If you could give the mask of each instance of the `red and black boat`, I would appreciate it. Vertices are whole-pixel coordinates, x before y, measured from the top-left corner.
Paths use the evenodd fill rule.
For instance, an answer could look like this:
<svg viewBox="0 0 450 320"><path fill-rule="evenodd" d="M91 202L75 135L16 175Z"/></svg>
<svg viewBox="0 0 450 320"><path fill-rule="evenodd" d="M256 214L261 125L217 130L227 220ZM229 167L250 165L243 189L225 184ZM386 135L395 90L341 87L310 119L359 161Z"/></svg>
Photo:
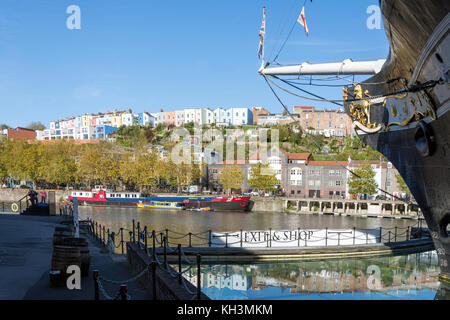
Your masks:
<svg viewBox="0 0 450 320"><path fill-rule="evenodd" d="M209 208L210 211L249 211L253 208L254 202L248 197L215 197L208 201L199 201L194 198L190 198L183 201L186 210L192 210L205 208Z"/></svg>

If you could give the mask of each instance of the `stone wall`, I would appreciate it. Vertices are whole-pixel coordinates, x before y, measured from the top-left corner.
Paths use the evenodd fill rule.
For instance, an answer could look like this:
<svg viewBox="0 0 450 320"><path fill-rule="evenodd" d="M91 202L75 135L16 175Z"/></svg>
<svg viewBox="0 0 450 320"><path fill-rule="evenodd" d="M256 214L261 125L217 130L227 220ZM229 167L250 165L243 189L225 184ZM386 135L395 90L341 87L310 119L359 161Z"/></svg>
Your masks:
<svg viewBox="0 0 450 320"><path fill-rule="evenodd" d="M253 202L254 200L254 205L252 211L267 212L283 212L285 206L284 203L286 201L278 198L266 197L268 198L262 197L252 197Z"/></svg>
<svg viewBox="0 0 450 320"><path fill-rule="evenodd" d="M13 202L17 201L23 197L28 193L28 189L16 189L4 188L0 188L0 202ZM59 190L50 190L51 191L55 191L56 193L56 200L58 203L61 198L65 198L69 195L71 191ZM48 195L48 190L45 190ZM37 191L41 191L40 189Z"/></svg>
<svg viewBox="0 0 450 320"><path fill-rule="evenodd" d="M157 264L156 271L156 300L192 300L193 295L184 288L183 284L179 285L177 278L172 278L167 272L163 270ZM143 250L139 248L137 244L128 242L127 245L127 255L128 261L135 273L138 274L151 264L151 256L146 255ZM152 272L149 270L139 279L148 290L153 290ZM185 281L187 289L192 292L196 292L197 288L187 281ZM201 295L201 300L210 300L203 292ZM172 269L171 268L173 274L177 270Z"/></svg>

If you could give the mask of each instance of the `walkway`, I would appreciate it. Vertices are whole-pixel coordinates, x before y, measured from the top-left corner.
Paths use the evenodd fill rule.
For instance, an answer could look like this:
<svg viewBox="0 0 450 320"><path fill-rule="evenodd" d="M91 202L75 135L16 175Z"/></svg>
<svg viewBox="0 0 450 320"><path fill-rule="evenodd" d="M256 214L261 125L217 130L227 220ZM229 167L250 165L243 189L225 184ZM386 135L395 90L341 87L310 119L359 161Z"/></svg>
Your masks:
<svg viewBox="0 0 450 320"><path fill-rule="evenodd" d="M114 280L124 280L134 277L129 267L124 256L112 255L106 253L105 249L97 247L93 242L89 240L89 246L91 257L91 265L89 276L82 278L81 290L69 290L65 288L51 288L48 274L51 265L54 228L60 225L66 218L58 216L48 217L40 217L0 214L0 275L0 300L17 300L21 299L44 300L94 300L94 287L92 269L98 269L104 278ZM151 299L151 293L143 288L140 283L136 281L128 284L129 294L133 300ZM103 286L110 296L116 296L118 285L111 286L105 282ZM105 299L101 294L100 300Z"/></svg>

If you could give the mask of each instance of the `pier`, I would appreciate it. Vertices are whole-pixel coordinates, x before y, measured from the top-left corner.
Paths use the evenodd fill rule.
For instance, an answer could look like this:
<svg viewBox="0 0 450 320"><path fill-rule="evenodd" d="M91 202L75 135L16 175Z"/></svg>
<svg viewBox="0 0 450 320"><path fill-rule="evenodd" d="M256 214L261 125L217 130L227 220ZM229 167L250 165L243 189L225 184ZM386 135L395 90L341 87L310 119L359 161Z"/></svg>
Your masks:
<svg viewBox="0 0 450 320"><path fill-rule="evenodd" d="M281 199L284 209L300 213L316 213L353 216L372 217L386 217L393 218L397 217L402 218L416 218L422 216L422 212L416 203L408 204L400 201L386 200L361 200L339 199L328 199L306 198L301 199L297 198L283 198Z"/></svg>

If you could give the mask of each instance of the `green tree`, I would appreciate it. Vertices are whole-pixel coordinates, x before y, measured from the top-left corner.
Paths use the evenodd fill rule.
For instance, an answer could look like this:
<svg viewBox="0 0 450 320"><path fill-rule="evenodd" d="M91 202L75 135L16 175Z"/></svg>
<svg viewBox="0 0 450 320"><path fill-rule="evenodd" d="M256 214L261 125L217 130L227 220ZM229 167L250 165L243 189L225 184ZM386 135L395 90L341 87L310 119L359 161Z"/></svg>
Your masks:
<svg viewBox="0 0 450 320"><path fill-rule="evenodd" d="M230 194L231 193L231 189L240 189L242 185L243 181L244 175L239 166L235 165L230 165L232 166L225 166L220 172L218 177L219 179L220 184L222 185L224 189L228 190L228 194Z"/></svg>
<svg viewBox="0 0 450 320"><path fill-rule="evenodd" d="M373 169L370 164L366 164L354 170L354 173L362 178L359 178L353 175L348 179L349 193L352 194L366 194L371 195L376 193L378 186L374 178L375 177L375 173Z"/></svg>
<svg viewBox="0 0 450 320"><path fill-rule="evenodd" d="M35 130L44 130L46 129L45 125L40 122L31 122L27 127L28 129Z"/></svg>
<svg viewBox="0 0 450 320"><path fill-rule="evenodd" d="M250 177L248 181L249 185L254 189L268 191L275 191L276 187L279 183L275 173L268 164L263 164L259 163L251 167L250 172Z"/></svg>

